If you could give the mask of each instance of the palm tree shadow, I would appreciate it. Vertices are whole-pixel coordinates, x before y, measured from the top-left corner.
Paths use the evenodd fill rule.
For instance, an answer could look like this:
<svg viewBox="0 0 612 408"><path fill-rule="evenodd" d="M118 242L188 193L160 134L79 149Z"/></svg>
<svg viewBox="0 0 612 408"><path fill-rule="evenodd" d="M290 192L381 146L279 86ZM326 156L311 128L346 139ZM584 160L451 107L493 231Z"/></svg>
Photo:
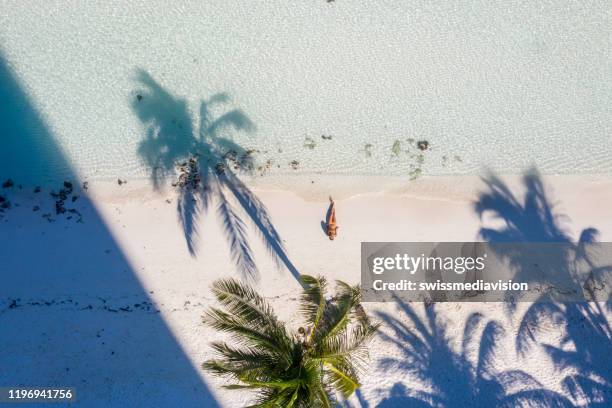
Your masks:
<svg viewBox="0 0 612 408"><path fill-rule="evenodd" d="M538 302L534 302L522 317L516 341L517 352L526 355L531 345L537 342L541 326L547 322L564 331L564 335L559 345L539 343L549 355L556 369L561 371L570 368L574 371L563 379L563 387L573 399L589 406L603 406L612 400L612 369L608 363L612 348L612 333L606 311L610 312L611 304L609 300L604 304L593 302L557 302L544 294ZM524 176L525 200L521 203L501 180L492 175L484 179L489 191L481 194L474 206L480 216L487 212L505 221L505 227L497 229L481 228L480 235L486 240L492 242L558 242L565 243L556 255L558 261L547 265L551 274L557 273L570 280L586 294L586 299L596 299L590 286L578 281L571 271L577 261L583 261L590 269L589 279L601 279L612 270L610 266L595 266L589 257L589 248L597 241L598 231L594 228L586 228L581 232L578 243L574 244L561 225L567 217L557 214L546 196L544 186L537 172L533 171ZM519 279L528 280L529 265L522 253L503 253L516 268Z"/></svg>
<svg viewBox="0 0 612 408"><path fill-rule="evenodd" d="M390 328L391 332L381 334L384 341L400 353L400 357L390 357L380 360L381 367L386 370L399 370L405 373L413 380L410 384L397 382L379 406L388 407L414 406L421 407L462 407L483 406L509 407L520 406L572 406L571 402L561 395L545 388L534 378L522 370L509 370L501 372L495 369L495 357L498 339L504 335L504 328L495 321L485 321L484 315L473 313L465 322L460 351L451 347L452 340L448 334L446 321L438 315L435 305L424 306L424 318L420 317L411 305L396 298L398 313L378 312L378 317ZM407 319L406 323L399 318L401 313Z"/></svg>
<svg viewBox="0 0 612 408"><path fill-rule="evenodd" d="M256 126L241 110L234 109L217 116L212 113L225 107L229 101L229 96L223 93L217 94L206 100L201 101L199 113L199 126L197 134L192 125L193 121L185 100L177 98L164 89L146 72L139 70L136 78L140 88L131 106L145 127L145 136L138 147L138 153L151 171L151 179L155 188L159 188L168 176L173 174L177 164L187 169L186 178L181 185L177 208L178 218L183 230L188 250L192 256L196 256L199 238L199 219L216 202L217 213L221 220L232 258L238 270L244 278L254 280L258 278L259 274L249 242L244 214L255 227L269 254L278 266L284 265L297 280L299 273L288 257L282 240L264 204L244 183L237 174L252 174L255 168L252 152L244 149L227 136L230 131L253 132ZM234 206L231 197L240 205L239 209Z"/></svg>
<svg viewBox="0 0 612 408"><path fill-rule="evenodd" d="M481 228L480 234L487 242L570 242L570 237L561 224L567 217L555 213L553 206L548 197L543 183L537 170L532 169L523 176L523 181L526 191L522 202L499 177L491 173L482 178L487 191L480 193L474 205L475 210L481 218L487 212L492 213L495 217L504 221L506 228L500 229Z"/></svg>
<svg viewBox="0 0 612 408"><path fill-rule="evenodd" d="M599 231L591 227L583 229L577 243L574 242L564 225L569 219L566 215L557 213L547 194L545 186L539 174L534 168L523 175L524 199L519 199L503 181L491 173L482 179L486 187L485 191L480 193L474 204L474 209L481 219L485 216L490 216L494 219L502 222L503 226L498 228L482 227L479 232L480 237L485 241L496 244L503 243L525 243L558 244L554 245L536 246L496 245L490 246L501 259L506 260L513 269L515 280L528 283L535 282L551 287L561 288L558 292L550 291L539 300L553 301L561 299L558 295L560 291L572 292L585 300L587 294L577 274L576 261L583 260L591 267L591 273L600 276L608 272L609 268L595 268L590 261L588 255L588 248L596 242ZM537 273L534 273L534 260L542 259L540 255L544 256L545 261L537 264ZM510 311L514 310L515 304L507 303Z"/></svg>

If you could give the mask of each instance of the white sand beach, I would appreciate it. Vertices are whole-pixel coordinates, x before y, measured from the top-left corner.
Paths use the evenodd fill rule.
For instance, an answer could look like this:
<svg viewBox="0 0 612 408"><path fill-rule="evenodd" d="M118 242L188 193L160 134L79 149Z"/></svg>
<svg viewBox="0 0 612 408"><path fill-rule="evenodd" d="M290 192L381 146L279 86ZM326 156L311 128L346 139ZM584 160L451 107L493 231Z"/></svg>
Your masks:
<svg viewBox="0 0 612 408"><path fill-rule="evenodd" d="M184 406L241 406L250 401L250 393L222 389L224 382L205 373L199 365L212 356L209 341L223 337L201 323L201 315L214 301L209 288L214 279L241 276L234 266L215 206L201 217L196 256L190 256L177 217L175 188L155 192L147 181L130 180L125 184L99 182L91 184L87 193L100 215L99 221L82 196L74 205L82 212L83 224L53 214L53 223L40 216L54 206L47 194L14 191L12 200L16 205L2 216L1 263L9 282L2 290L0 317L2 324L2 359L13 367L0 375L0 384L47 379L76 386L85 406L132 405L166 406L173 400ZM339 237L329 242L320 226L329 202L320 196L314 199L289 192L258 189L253 192L263 201L282 239L290 263L300 273L359 283L361 241L474 241L482 224L472 207L477 193L484 186L474 177L424 179L411 195L386 192L358 194L337 199ZM435 305L435 312L448 323L449 346L460 347L462 329L469 314L478 311L487 319L498 320L506 332L497 346L495 369L521 369L533 375L550 390L561 391L560 379L567 373L555 370L547 354L536 346L524 358L516 355L515 340L524 304L511 316L501 303L444 303ZM612 222L602 204L610 200L612 180L602 177L545 177L546 189L555 213L569 216L560 221L574 238L583 227L596 226L603 241L612 237ZM412 388L416 380L405 370L380 365L386 359L402 359L402 350L378 335L372 343L369 368L363 377L363 387L347 404L354 407L375 406L382 402L402 407L401 399L393 403L391 395L404 385ZM255 286L291 326L300 325L297 301L301 287L283 261L277 266L250 223L245 218L260 277ZM414 324L393 304L369 303L364 306L369 313L386 313L413 328ZM542 327L545 342L556 344L562 337L562 327ZM521 183L517 177L505 178L520 199ZM390 326L384 324L380 332L390 334L401 345L404 340L393 335ZM100 221L108 227L108 238L100 233ZM423 303L410 305L422 317ZM159 324L152 321L161 318L172 338ZM40 205L41 211L33 212L32 205Z"/></svg>

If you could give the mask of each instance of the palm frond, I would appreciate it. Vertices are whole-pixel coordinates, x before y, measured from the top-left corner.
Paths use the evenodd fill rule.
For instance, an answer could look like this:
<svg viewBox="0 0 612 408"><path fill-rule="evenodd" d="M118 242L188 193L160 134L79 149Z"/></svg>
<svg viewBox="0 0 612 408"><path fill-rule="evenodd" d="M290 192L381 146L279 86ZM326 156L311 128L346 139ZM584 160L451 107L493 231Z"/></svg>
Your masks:
<svg viewBox="0 0 612 408"><path fill-rule="evenodd" d="M267 350L286 351L287 347L287 341L286 336L281 327L275 330L271 330L264 325L249 324L216 308L210 308L203 317L203 321L214 329L231 334L234 341L242 345L259 347Z"/></svg>
<svg viewBox="0 0 612 408"><path fill-rule="evenodd" d="M335 297L335 301L326 305L321 323L316 333L312 334L317 340L323 340L328 337L333 336L345 330L349 324L353 315L358 305L359 297L359 292L355 293L354 289L342 282L338 282L339 290Z"/></svg>
<svg viewBox="0 0 612 408"><path fill-rule="evenodd" d="M212 286L212 291L216 298L228 311L242 320L251 324L264 324L269 327L276 327L279 323L273 310L263 297L258 294L251 285L239 281L235 279L221 279L214 282Z"/></svg>
<svg viewBox="0 0 612 408"><path fill-rule="evenodd" d="M303 274L300 278L303 286L303 290L301 298L300 307L302 313L311 327L311 336L316 332L325 312L326 301L325 297L327 284L326 279L322 277L317 278Z"/></svg>
<svg viewBox="0 0 612 408"><path fill-rule="evenodd" d="M357 377L352 368L349 364L335 365L330 362L325 362L324 366L331 381L331 386L337 390L346 398L349 396L360 386Z"/></svg>
<svg viewBox="0 0 612 408"><path fill-rule="evenodd" d="M346 297L350 299L352 304L358 304L361 300L361 291L359 285L352 286L340 280L336 280L336 297L341 298Z"/></svg>
<svg viewBox="0 0 612 408"><path fill-rule="evenodd" d="M315 360L332 362L340 360L345 360L356 366L358 371L364 367L369 355L367 346L379 327L378 325L374 325L366 326L360 325L353 328L349 334L345 332L335 336L331 336L318 342L312 350L310 357Z"/></svg>
<svg viewBox="0 0 612 408"><path fill-rule="evenodd" d="M326 279L303 276L302 310L311 325L319 327L321 335L316 334L307 341L297 334L288 334L283 323L278 321L268 303L249 285L233 279L218 280L213 285L213 293L224 309L209 308L203 320L217 330L230 333L237 346L231 346L223 342L213 342L212 346L219 358L207 361L202 367L216 375L232 379L231 389L257 389L257 407L292 407L296 408L331 407L338 403L333 397L337 392L346 398L359 387L359 374L364 370L368 355L367 344L378 328L378 324L372 324L360 304L360 291L358 286L353 287L339 282L337 294L329 300L325 299Z"/></svg>
<svg viewBox="0 0 612 408"><path fill-rule="evenodd" d="M218 355L222 356L224 364L235 373L265 368L268 369L274 366L278 363L278 355L265 349L250 347L246 347L234 348L223 342L213 342L211 345Z"/></svg>

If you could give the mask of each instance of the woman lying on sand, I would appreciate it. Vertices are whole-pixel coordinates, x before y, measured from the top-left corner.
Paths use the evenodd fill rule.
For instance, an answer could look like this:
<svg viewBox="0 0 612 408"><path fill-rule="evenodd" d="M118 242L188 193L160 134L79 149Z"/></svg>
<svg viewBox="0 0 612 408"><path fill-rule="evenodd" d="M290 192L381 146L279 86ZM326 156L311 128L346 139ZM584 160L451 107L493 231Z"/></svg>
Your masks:
<svg viewBox="0 0 612 408"><path fill-rule="evenodd" d="M326 224L326 233L330 240L334 240L337 234L338 227L336 223L335 204L334 200L330 196L330 206L328 210L328 214Z"/></svg>

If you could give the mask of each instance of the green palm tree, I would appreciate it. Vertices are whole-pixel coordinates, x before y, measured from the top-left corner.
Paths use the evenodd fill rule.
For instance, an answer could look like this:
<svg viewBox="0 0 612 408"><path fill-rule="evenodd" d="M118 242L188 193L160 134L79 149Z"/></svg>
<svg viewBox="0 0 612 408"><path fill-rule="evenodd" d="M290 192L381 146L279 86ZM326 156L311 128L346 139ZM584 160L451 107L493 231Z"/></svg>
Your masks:
<svg viewBox="0 0 612 408"><path fill-rule="evenodd" d="M359 387L358 373L363 370L368 358L367 344L379 326L371 322L360 304L360 288L336 281L336 294L328 299L326 292L327 284L325 278L302 275L303 293L301 297L301 311L307 325L292 333L282 321L278 320L269 304L250 286L233 279L218 280L213 285L213 292L223 308L211 308L204 317L204 322L216 329L231 334L234 345L223 342L213 342L212 346L220 358L205 361L203 368L232 382L227 388L257 390L255 407L328 407L335 405L337 395L347 398Z"/></svg>

